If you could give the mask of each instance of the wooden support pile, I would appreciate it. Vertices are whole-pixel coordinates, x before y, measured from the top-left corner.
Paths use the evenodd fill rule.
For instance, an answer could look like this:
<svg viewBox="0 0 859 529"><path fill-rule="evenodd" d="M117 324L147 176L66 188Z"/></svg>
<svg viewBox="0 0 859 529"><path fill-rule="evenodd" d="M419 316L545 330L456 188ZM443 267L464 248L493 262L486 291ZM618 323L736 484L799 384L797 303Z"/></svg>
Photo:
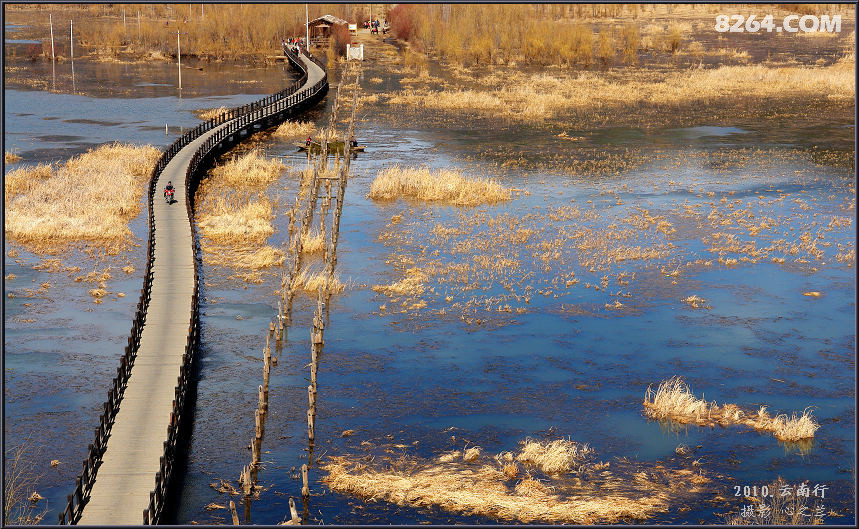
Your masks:
<svg viewBox="0 0 859 529"><path fill-rule="evenodd" d="M319 227L324 239L324 274L328 281L317 290L317 302L311 333L310 383L307 388L308 392L307 424L308 430L308 463L301 465L303 519L308 520L308 504L310 495L308 471L313 462L313 451L316 438L317 376L320 359L324 348L324 332L331 292L329 286L333 283L340 223L351 156L351 145L348 140L354 135L356 113L358 74L356 74L352 113L342 157L335 152L333 176L329 176L328 141L336 127L340 97L339 85L328 127L323 130L320 153L313 161L308 194L303 201L299 195L288 214L289 218L290 258L288 270L281 278L280 296L274 321L270 322L263 354L263 384L258 386L258 406L254 413L254 435L251 445L251 462L242 469L240 480L245 500L245 523L250 523L250 504L258 490L258 473L261 467L261 446L265 431L265 422L269 409L268 395L271 367L277 365L277 360L287 339L287 329L291 321L292 306L297 289L296 280L302 268L302 246L311 226L320 196L320 188L324 185L319 215ZM296 525L302 523L302 517L298 515L294 501L290 497L290 519L281 525ZM229 502L234 526L239 523L234 503ZM275 356L271 350L272 338L275 345ZM333 206L333 216L326 223ZM308 153L308 165L313 157Z"/></svg>

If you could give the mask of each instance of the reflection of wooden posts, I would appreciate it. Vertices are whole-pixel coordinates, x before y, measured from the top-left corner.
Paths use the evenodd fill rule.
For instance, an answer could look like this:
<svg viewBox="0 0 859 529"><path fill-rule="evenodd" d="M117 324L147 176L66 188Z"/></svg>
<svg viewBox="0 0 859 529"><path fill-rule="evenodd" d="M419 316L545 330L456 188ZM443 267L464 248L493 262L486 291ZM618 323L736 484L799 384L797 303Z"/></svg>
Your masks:
<svg viewBox="0 0 859 529"><path fill-rule="evenodd" d="M232 518L232 524L238 526L236 525L240 525L238 516L235 504L232 500L230 500L229 505L230 510Z"/></svg>

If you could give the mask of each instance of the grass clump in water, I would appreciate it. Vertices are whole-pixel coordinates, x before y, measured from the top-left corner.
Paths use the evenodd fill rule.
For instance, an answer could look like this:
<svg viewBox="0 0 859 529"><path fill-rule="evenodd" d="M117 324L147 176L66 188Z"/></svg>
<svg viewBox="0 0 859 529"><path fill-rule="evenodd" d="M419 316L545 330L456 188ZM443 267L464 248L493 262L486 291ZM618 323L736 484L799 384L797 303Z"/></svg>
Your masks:
<svg viewBox="0 0 859 529"><path fill-rule="evenodd" d="M552 475L540 476L529 473L521 476L512 454L483 454L475 447L464 452L454 451L429 460L407 455L373 457L374 463L367 464L366 456L328 456L320 467L328 474L322 480L334 491L369 499L419 507L435 506L450 512L524 522L594 524L647 519L657 512L666 512L671 503L702 492L702 486L710 479L691 469L668 469L662 464L651 465L618 460L612 463L601 463L588 466L588 476L586 480L563 471ZM569 446L583 447L570 441L540 443L525 440L524 447L545 452L547 447L555 447L556 451L569 453Z"/></svg>
<svg viewBox="0 0 859 529"><path fill-rule="evenodd" d="M127 223L138 215L145 186L160 152L153 147L115 143L104 145L72 158L54 171L49 164L15 170L7 174L4 189L5 205L5 231L7 238L25 245L37 253L53 253L63 250L70 244L85 241L91 245L107 248L110 253L117 253L132 235Z"/></svg>
<svg viewBox="0 0 859 529"><path fill-rule="evenodd" d="M315 295L321 286L325 292L333 293L337 293L341 292L345 289L345 285L336 274L329 280L329 276L322 270L312 270L305 268L295 277L294 282L296 290Z"/></svg>
<svg viewBox="0 0 859 529"><path fill-rule="evenodd" d="M794 412L790 418L783 414L772 417L766 411L766 406L762 406L756 413L745 412L734 404L725 404L721 406L696 398L682 378L675 376L661 384L654 393L649 386L646 392L644 402L645 413L648 417L660 420L668 419L683 424L695 424L703 426L716 426L745 425L760 431L770 431L779 441L790 442L798 442L812 438L819 427L808 407L799 416Z"/></svg>
<svg viewBox="0 0 859 529"><path fill-rule="evenodd" d="M430 202L441 202L463 206L475 206L481 204L493 204L509 200L512 192L491 179L465 179L457 170L440 170L432 173L427 167L413 168L406 168L396 165L379 172L371 187L369 198L376 200L394 200L400 197L407 197Z"/></svg>
<svg viewBox="0 0 859 529"><path fill-rule="evenodd" d="M535 467L547 474L555 474L569 472L584 465L594 452L587 444L581 444L568 440L561 439L543 443L529 439L525 439L521 450L516 459L527 465Z"/></svg>
<svg viewBox="0 0 859 529"><path fill-rule="evenodd" d="M197 225L201 235L201 246L206 264L255 271L282 264L285 257L282 250L266 245L266 241L274 232L273 222L275 205L264 193L265 187L276 181L286 167L279 161L269 160L255 150L213 169L209 177L203 180L197 192ZM241 277L256 281L258 275L245 275Z"/></svg>
<svg viewBox="0 0 859 529"><path fill-rule="evenodd" d="M7 151L5 151L5 153L4 160L6 164L19 162L22 158L22 157L15 153Z"/></svg>
<svg viewBox="0 0 859 529"><path fill-rule="evenodd" d="M311 122L302 122L286 121L277 128L273 134L274 137L291 138L299 138L303 139L309 136L313 136L316 131L314 124Z"/></svg>
<svg viewBox="0 0 859 529"><path fill-rule="evenodd" d="M222 106L217 108L207 109L203 109L195 110L194 113L201 119L205 121L215 118L226 112L228 109Z"/></svg>
<svg viewBox="0 0 859 529"><path fill-rule="evenodd" d="M280 160L267 159L259 150L255 149L240 157L233 159L213 170L211 175L216 178L219 185L238 188L245 187L257 187L266 186L276 181L286 167Z"/></svg>

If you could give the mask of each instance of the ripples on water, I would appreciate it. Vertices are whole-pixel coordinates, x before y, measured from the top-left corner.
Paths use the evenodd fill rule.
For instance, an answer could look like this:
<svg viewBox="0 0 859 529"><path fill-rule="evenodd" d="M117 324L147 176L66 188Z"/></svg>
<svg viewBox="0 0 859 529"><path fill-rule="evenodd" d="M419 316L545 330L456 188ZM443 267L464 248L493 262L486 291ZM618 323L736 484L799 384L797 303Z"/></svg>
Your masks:
<svg viewBox="0 0 859 529"><path fill-rule="evenodd" d="M825 505L842 513L853 501L855 297L854 270L834 261L834 242L818 272L769 262L687 267L673 285L654 264L621 262L614 271L635 271L628 311L613 312L603 307L615 298L582 286L600 279L579 267L575 248L565 248L559 266L574 269L581 282L558 298L534 295L526 313L495 316L500 325L468 325L456 313L437 314L442 300L417 313L379 315L379 305L394 303L368 288L400 279L385 261L397 250L377 240L395 214L403 214L402 230L425 244L430 235L419 227L462 222L457 208L400 202L377 205L365 197L376 172L389 164L455 166L474 176L492 175L507 185L531 192L503 206L474 208L474 213L522 215L571 204L597 212L588 225L602 229L635 206L668 216L678 229L668 264L717 259L699 239L698 227L674 214L681 203L705 203L722 197L757 202L756 213L787 218L785 236L808 228L793 199L799 197L818 211L854 217L840 208L853 198L849 171L810 163L806 156L767 142L766 132L707 126L653 131L601 129L587 132L584 148L632 143L651 158L618 175L580 179L533 167L502 167L503 156L473 156L474 148L501 154L513 142L538 156L542 145L558 141L554 134L529 129L499 134L462 125L447 130L390 124L368 106L357 136L369 149L354 162L341 223L338 269L356 285L333 299L319 374L316 454L363 454L361 442L404 444L403 453L424 457L477 444L490 453L514 449L525 436L565 437L592 445L604 461L616 456L647 462L672 457L677 444L696 445L705 469L728 477L713 490L728 498L728 505L695 505L683 514L674 508L653 522L719 522L714 514L740 508L732 486L771 483L776 477L829 485L832 498ZM34 429L44 449L39 464L56 458L64 462L57 470L48 467L39 492L48 499L50 523L64 502L94 427L136 303L144 253L135 250L136 274L109 281L109 288L129 295L94 306L84 286L65 276L32 270L35 258L21 250L22 266L6 256L6 272L18 276L5 286L6 441L15 443ZM191 109L240 105L277 90L288 78L270 71L231 71L257 83L224 85L217 70L207 80L182 77L190 88L177 98L169 65L113 65L112 89L84 85L83 94L53 93L14 87L5 90L6 150L15 147L26 163L64 159L95 144L116 140L165 146L164 122L170 123L170 138L197 122ZM265 332L276 310L278 280L271 275L262 285L236 283L227 271L204 267L201 365L194 430L175 522L226 523L229 511L203 509L208 503L227 504L229 499L209 486L219 479L234 481L249 459ZM315 303L299 294L287 344L272 374L260 483L267 489L252 507L252 522L274 525L288 516L288 497L300 500L301 481L290 474L306 460L306 417L310 322ZM669 428L645 419L640 410L645 388L675 374L684 376L698 396L751 408L767 404L771 412L799 411L812 404L822 426L810 452L798 452L769 436L740 428ZM358 500L329 492L311 467L310 519L326 523L486 523L492 520ZM304 162L291 143L268 138L261 141L266 153L298 166ZM735 165L712 166L721 152L763 148L768 156ZM298 183L286 174L269 192L292 197ZM679 300L692 292L706 299L711 310L693 310ZM826 239L855 245L853 226L829 233ZM23 298L24 291L48 280L53 284L44 298ZM282 214L270 243L278 244L288 222ZM132 227L139 238L146 228L142 216ZM368 65L363 79L385 75ZM469 295L494 296L498 285ZM533 285L552 279L535 270ZM315 111L310 116L322 125L327 112ZM88 68L81 62L75 74L86 80ZM801 296L811 289L825 294L817 299ZM852 523L852 513L828 522Z"/></svg>

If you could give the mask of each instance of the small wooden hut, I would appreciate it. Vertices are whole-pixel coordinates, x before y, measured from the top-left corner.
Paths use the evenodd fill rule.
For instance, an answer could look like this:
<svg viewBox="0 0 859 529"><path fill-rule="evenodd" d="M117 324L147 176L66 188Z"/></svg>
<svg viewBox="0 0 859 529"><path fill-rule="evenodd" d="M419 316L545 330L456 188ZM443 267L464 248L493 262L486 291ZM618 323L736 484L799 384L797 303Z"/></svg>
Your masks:
<svg viewBox="0 0 859 529"><path fill-rule="evenodd" d="M348 28L348 22L339 18L329 14L325 15L313 20L308 23L310 39L313 45L322 47L327 46L329 40L334 26L342 26Z"/></svg>

